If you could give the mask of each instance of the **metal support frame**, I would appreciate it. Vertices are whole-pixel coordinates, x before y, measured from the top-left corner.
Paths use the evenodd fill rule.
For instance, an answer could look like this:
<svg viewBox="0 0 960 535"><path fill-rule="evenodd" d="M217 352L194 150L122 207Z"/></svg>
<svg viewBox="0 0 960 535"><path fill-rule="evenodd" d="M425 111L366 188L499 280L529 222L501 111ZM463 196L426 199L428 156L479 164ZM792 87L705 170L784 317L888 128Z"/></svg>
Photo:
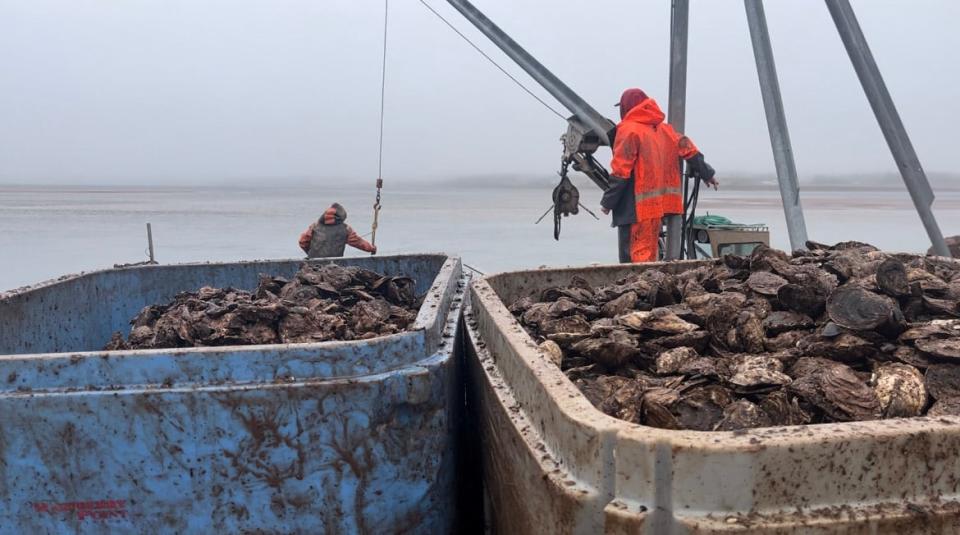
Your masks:
<svg viewBox="0 0 960 535"><path fill-rule="evenodd" d="M848 0L825 0L828 8L921 219L937 254L948 257L950 253L931 209L935 197L888 91ZM582 171L603 189L607 173L601 169L593 169L595 163L591 155L598 143L609 145L607 132L615 125L582 99L467 0L448 0L448 2L575 116L568 119L570 127L565 144L564 165L581 162ZM744 0L747 18L790 242L793 250L804 249L807 239L807 231L799 195L799 184L762 0ZM669 122L681 133L685 128L686 71L689 0L673 0L671 23ZM667 220L667 258L676 259L681 251L682 218L670 216Z"/></svg>
<svg viewBox="0 0 960 535"><path fill-rule="evenodd" d="M685 107L686 91L689 0L673 0L671 10L670 55L668 121L681 134L685 129ZM665 258L669 260L679 259L681 253L682 235L682 215L666 215L665 219L666 225L666 245Z"/></svg>
<svg viewBox="0 0 960 535"><path fill-rule="evenodd" d="M935 251L938 255L950 257L951 254L932 211L932 206L935 196L887 88L852 8L848 0L826 0L827 6L892 154Z"/></svg>
<svg viewBox="0 0 960 535"><path fill-rule="evenodd" d="M807 232L799 194L799 187L794 159L772 49L765 17L762 0L744 0L748 23L772 148L791 247L793 251L804 249L807 239Z"/></svg>
<svg viewBox="0 0 960 535"><path fill-rule="evenodd" d="M447 0L456 9L479 30L562 104L584 123L592 129L605 145L610 143L606 133L614 126L610 121L581 98L502 30L467 0Z"/></svg>

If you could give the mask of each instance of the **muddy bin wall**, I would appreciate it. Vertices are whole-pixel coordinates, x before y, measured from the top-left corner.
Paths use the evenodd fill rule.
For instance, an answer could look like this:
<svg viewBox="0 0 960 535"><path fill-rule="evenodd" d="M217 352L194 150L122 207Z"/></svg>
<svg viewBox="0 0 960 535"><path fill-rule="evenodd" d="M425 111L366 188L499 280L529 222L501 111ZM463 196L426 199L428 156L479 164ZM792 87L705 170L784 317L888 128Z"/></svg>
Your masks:
<svg viewBox="0 0 960 535"><path fill-rule="evenodd" d="M165 350L72 352L0 356L0 533L320 533L449 532L455 516L456 436L462 398L456 341L464 284L458 258L435 255L378 259L381 271L414 274L427 297L412 331L366 341ZM268 263L255 267L221 264L215 284L250 285ZM113 286L110 270L96 275L104 286ZM200 274L189 279L189 285L207 284ZM170 286L162 291L175 292L194 288ZM58 300L46 292L44 303Z"/></svg>
<svg viewBox="0 0 960 535"><path fill-rule="evenodd" d="M608 416L596 409L534 343L505 307L514 299L551 286L566 285L575 274L594 284L611 282L633 269L686 269L699 263L680 263L671 265L617 266L528 271L495 275L472 282L465 316L468 375L477 394L469 408L482 425L483 466L488 519L496 533L555 533L639 533L656 534L729 533L843 533L847 534L960 533L960 419L954 417L909 419L757 429L743 432L672 431L631 424Z"/></svg>

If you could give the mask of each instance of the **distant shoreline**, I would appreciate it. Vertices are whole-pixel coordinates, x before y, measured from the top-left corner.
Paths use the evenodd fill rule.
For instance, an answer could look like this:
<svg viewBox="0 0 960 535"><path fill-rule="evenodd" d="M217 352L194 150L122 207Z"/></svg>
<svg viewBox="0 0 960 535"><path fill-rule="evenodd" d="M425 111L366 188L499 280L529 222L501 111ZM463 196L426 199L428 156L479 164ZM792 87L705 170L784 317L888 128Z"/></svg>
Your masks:
<svg viewBox="0 0 960 535"><path fill-rule="evenodd" d="M98 184L95 179L88 180L78 177L63 179L50 178L30 180L15 179L9 176L0 177L0 188L20 190L116 191L175 190L220 190L227 188L254 190L266 189L277 190L335 188L348 190L374 188L375 180L367 177L305 176L289 175L272 177L208 178L165 180L154 177L139 177L102 179ZM470 174L451 177L428 176L424 177L400 176L383 178L386 190L395 189L439 188L444 189L553 189L558 179L556 175L537 173ZM899 174L887 172L835 175L814 174L799 178L801 191L894 191L907 192ZM718 173L722 191L775 191L779 189L775 173L733 173ZM934 191L948 192L960 191L960 174L933 171L926 173ZM592 187L591 183L584 175L575 172L570 175L577 187Z"/></svg>
<svg viewBox="0 0 960 535"><path fill-rule="evenodd" d="M250 182L241 182L228 184L204 184L200 185L182 184L49 184L0 183L0 190L25 192L54 190L83 192L138 191L182 191L193 190L200 191L221 190L225 188L253 190L276 190L307 189L311 190L331 188L350 190L359 190L371 188L369 184L355 182L329 183L276 182L269 184ZM446 190L462 189L467 190L507 190L552 189L556 183L550 182L486 183L482 182L465 183L454 181L405 181L398 179L386 185L386 189L411 190L435 187ZM800 184L800 190L811 192L899 192L908 193L903 184L883 184L871 186L862 184L839 184L835 185L815 184ZM725 183L721 180L721 191L779 191L777 184L759 184ZM960 192L960 185L943 187L933 184L933 192ZM587 181L574 181L579 188L591 185Z"/></svg>

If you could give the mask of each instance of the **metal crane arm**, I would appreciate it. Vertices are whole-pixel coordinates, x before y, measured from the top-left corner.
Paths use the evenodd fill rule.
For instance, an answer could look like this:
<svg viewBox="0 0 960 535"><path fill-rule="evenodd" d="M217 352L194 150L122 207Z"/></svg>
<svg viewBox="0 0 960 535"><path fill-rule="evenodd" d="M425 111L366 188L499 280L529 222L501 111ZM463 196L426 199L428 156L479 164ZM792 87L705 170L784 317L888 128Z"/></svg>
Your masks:
<svg viewBox="0 0 960 535"><path fill-rule="evenodd" d="M518 65L573 114L568 120L568 131L562 138L564 149L561 171L562 176L569 165L588 176L599 188L606 190L609 186L609 175L605 168L592 156L599 146L609 145L608 133L615 128L616 124L601 114L573 91L508 35L467 0L448 0L448 2Z"/></svg>

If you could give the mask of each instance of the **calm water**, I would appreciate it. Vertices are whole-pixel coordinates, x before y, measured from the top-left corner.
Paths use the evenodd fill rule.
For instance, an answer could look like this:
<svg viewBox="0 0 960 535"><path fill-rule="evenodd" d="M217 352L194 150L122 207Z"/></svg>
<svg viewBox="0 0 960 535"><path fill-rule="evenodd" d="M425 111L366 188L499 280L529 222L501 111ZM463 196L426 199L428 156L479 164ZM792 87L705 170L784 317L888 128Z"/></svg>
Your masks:
<svg viewBox="0 0 960 535"><path fill-rule="evenodd" d="M302 257L297 245L298 235L333 199L343 203L350 213L348 221L361 235L370 232L372 188L302 187L216 188L0 187L0 289L8 289L75 272L146 260L145 222L153 225L157 259L163 263L194 261ZM616 262L615 230L585 214L565 220L560 242L552 240L550 216L540 225L532 224L549 205L550 183L540 188L498 189L465 189L453 185L431 186L387 185L377 241L382 254L441 251L461 254L467 264L488 272L532 267ZM810 238L820 241L863 240L889 250L922 251L928 247L925 234L906 192L804 191L802 196ZM788 243L777 191L711 191L702 194L699 213L719 213L741 223L769 223L773 245L784 248ZM945 235L960 234L960 192L939 192L935 211ZM591 186L580 183L583 202L592 209L598 208L599 192Z"/></svg>

